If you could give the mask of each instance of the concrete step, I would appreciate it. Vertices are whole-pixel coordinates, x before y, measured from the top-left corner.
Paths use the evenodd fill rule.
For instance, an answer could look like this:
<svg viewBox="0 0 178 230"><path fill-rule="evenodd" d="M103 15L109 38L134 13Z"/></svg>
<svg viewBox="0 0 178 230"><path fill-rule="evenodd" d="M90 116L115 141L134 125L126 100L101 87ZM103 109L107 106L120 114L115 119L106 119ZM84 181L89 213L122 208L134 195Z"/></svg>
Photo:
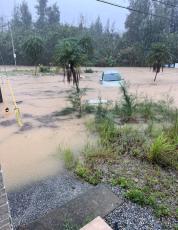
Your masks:
<svg viewBox="0 0 178 230"><path fill-rule="evenodd" d="M90 221L99 216L103 217L112 211L117 207L122 204L123 201L118 198L112 191L103 185L99 185L94 188L90 189L85 193L72 200L63 206L54 210L38 220L32 223L27 226L21 226L17 229L30 230L62 230L70 228L65 228L65 225L73 227L69 229L79 229L85 225Z"/></svg>
<svg viewBox="0 0 178 230"><path fill-rule="evenodd" d="M79 230L112 230L101 217L98 217L96 218L92 221L82 228Z"/></svg>

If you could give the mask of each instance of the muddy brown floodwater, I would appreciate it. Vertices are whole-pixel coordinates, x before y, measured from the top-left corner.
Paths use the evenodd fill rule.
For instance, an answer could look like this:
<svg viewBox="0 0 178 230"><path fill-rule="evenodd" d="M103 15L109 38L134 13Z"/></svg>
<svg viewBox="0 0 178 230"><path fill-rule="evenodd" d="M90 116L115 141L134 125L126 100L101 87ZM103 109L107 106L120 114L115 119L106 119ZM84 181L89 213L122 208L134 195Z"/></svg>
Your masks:
<svg viewBox="0 0 178 230"><path fill-rule="evenodd" d="M77 119L74 115L66 116L55 116L56 113L70 105L66 99L67 93L71 88L67 83L63 83L62 76L40 76L36 77L29 75L13 75L13 72L9 77L11 83L18 103L21 110L24 126L21 130L16 123L13 108L12 100L4 78L4 84L2 88L5 103L0 105L0 162L2 165L5 177L5 181L8 191L10 191L16 188L42 179L56 174L62 172L63 168L61 160L56 156L58 151L59 146L72 148L77 153L92 138L87 131L85 125L85 119ZM168 96L173 97L175 105L178 106L178 70L174 69L167 69L159 75L157 83L153 83L154 74L149 69L143 68L116 68L129 83L131 92L136 93L140 97L149 97L155 100L164 99ZM105 88L99 84L99 79L103 68L94 68L97 72L93 74L83 74L84 77L81 81L81 87L87 87L88 91L84 99L97 99L98 97L115 101L120 97L120 92L118 88ZM4 111L5 106L10 108L8 115Z"/></svg>

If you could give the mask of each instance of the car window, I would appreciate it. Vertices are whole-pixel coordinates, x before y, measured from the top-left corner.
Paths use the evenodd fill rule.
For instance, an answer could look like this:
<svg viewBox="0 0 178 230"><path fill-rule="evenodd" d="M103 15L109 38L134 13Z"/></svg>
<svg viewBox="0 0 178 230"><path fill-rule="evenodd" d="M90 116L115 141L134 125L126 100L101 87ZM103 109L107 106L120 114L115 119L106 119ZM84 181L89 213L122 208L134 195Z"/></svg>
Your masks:
<svg viewBox="0 0 178 230"><path fill-rule="evenodd" d="M117 73L112 73L114 74L104 74L103 79L103 81L120 81L121 80L121 76Z"/></svg>

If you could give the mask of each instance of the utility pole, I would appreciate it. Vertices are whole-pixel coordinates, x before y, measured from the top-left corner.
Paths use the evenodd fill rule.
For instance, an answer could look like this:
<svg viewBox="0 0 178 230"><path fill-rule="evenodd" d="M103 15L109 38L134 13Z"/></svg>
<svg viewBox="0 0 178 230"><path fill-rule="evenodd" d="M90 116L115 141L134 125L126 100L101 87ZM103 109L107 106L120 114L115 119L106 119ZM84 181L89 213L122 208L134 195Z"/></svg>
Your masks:
<svg viewBox="0 0 178 230"><path fill-rule="evenodd" d="M13 52L14 64L16 68L17 63L16 62L16 50L15 49L13 36L11 26L9 22L8 24L11 36L11 40Z"/></svg>

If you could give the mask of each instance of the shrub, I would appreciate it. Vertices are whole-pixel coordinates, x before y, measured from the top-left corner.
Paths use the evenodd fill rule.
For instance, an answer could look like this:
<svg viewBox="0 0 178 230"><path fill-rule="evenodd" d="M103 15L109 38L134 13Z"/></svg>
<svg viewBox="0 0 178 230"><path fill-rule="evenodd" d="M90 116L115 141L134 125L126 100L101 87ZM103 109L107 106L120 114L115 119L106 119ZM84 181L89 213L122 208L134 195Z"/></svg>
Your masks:
<svg viewBox="0 0 178 230"><path fill-rule="evenodd" d="M41 65L39 67L39 71L42 73L49 73L50 71L50 67Z"/></svg>
<svg viewBox="0 0 178 230"><path fill-rule="evenodd" d="M136 105L135 100L136 98L132 95L128 93L128 90L126 85L122 84L121 83L122 99L122 105L121 109L123 117L127 120L131 118L136 109Z"/></svg>
<svg viewBox="0 0 178 230"><path fill-rule="evenodd" d="M91 68L87 68L83 71L86 73L94 73L94 72Z"/></svg>
<svg viewBox="0 0 178 230"><path fill-rule="evenodd" d="M167 137L162 133L162 134L158 136L151 146L150 149L148 156L149 160L163 166L170 166L172 165L171 160L171 155L173 155L175 150L175 145L171 144L170 143Z"/></svg>

